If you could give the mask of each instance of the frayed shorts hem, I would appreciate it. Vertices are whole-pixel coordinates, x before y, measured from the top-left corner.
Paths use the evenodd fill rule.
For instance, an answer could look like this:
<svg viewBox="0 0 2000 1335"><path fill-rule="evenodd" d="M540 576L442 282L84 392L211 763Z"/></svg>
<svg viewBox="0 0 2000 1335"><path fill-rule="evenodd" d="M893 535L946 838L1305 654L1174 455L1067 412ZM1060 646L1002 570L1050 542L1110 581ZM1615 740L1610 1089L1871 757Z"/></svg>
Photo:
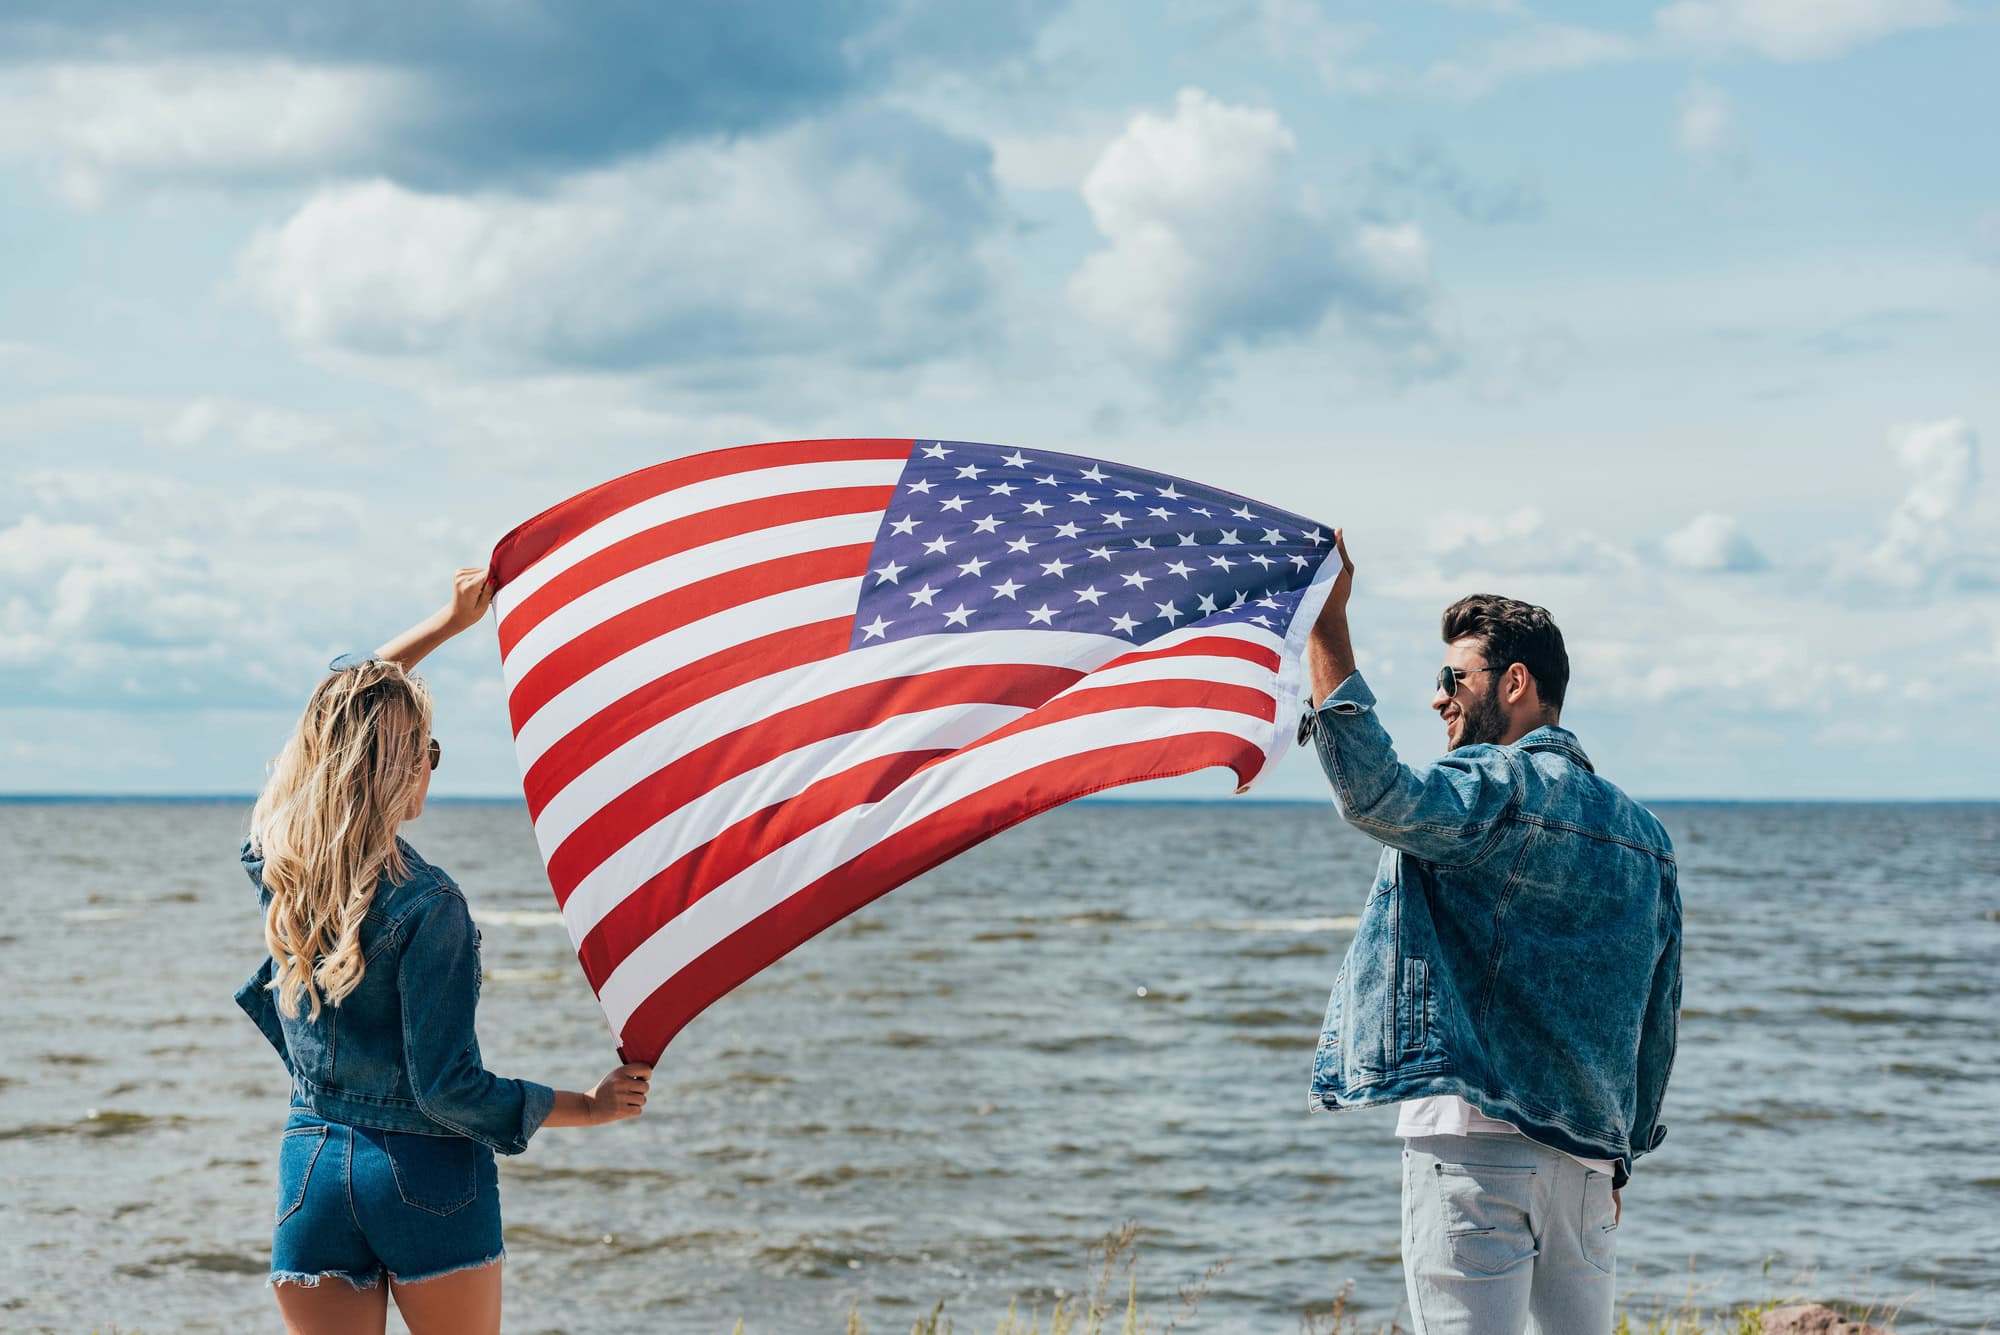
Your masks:
<svg viewBox="0 0 2000 1335"><path fill-rule="evenodd" d="M441 1268L419 1274L391 1274L392 1282L399 1284L416 1284L462 1272L489 1267L502 1261L505 1256L504 1248L491 1255L481 1259Z"/></svg>
<svg viewBox="0 0 2000 1335"><path fill-rule="evenodd" d="M383 1273L379 1270L363 1276L357 1276L350 1272L338 1270L318 1272L274 1271L268 1276L267 1285L293 1284L302 1287L317 1287L325 1278L337 1278L345 1281L358 1292L374 1289L381 1281Z"/></svg>

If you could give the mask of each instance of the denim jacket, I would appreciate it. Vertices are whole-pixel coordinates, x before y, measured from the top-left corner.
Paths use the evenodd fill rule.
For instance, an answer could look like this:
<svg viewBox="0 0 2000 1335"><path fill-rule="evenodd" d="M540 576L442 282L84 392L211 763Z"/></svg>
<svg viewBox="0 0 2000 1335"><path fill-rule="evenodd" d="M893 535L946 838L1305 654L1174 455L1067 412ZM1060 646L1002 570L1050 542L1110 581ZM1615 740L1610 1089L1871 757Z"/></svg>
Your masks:
<svg viewBox="0 0 2000 1335"><path fill-rule="evenodd" d="M1680 992L1681 907L1671 842L1656 818L1595 772L1573 735L1560 727L1539 727L1512 744L1465 746L1420 769L1401 764L1374 710L1375 697L1357 672L1305 718L1344 819L1387 847L1333 991L1314 1065L1310 1106L1331 1112L1451 1093L1549 1147L1574 1155L1617 1160L1616 1185L1624 1185L1636 1157L1658 1146L1667 1129L1658 1121L1676 1045Z"/></svg>
<svg viewBox="0 0 2000 1335"><path fill-rule="evenodd" d="M361 982L336 1006L323 1005L315 1021L303 999L296 1018L282 1016L268 987L277 970L269 956L234 998L274 1046L293 1078L293 1102L331 1120L388 1130L467 1137L504 1154L519 1154L552 1109L553 1091L545 1085L494 1076L483 1067L473 1024L480 982L478 933L457 883L398 839L408 876L397 884L384 871L360 931L365 967ZM261 880L263 860L246 841L241 860L266 909L271 899Z"/></svg>

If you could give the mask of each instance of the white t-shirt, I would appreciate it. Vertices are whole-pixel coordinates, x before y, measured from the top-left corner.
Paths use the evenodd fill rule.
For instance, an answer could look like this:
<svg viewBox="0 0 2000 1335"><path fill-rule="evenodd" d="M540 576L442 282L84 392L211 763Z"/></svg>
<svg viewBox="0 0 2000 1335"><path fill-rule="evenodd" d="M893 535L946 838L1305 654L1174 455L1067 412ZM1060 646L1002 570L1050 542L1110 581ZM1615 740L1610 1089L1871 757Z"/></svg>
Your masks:
<svg viewBox="0 0 2000 1335"><path fill-rule="evenodd" d="M1420 1097L1400 1103L1396 1134L1404 1138L1438 1135L1505 1134L1523 1134L1513 1124L1490 1117L1456 1095ZM1590 1170L1614 1176L1615 1161L1568 1154L1573 1159Z"/></svg>

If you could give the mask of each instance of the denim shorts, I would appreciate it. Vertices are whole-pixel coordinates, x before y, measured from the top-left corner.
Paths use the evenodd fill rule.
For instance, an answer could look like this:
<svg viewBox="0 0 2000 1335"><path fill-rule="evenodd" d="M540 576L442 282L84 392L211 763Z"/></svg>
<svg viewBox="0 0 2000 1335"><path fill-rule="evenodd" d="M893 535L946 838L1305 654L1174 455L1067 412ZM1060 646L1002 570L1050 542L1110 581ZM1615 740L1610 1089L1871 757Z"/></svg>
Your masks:
<svg viewBox="0 0 2000 1335"><path fill-rule="evenodd" d="M314 1285L331 1275L362 1289L373 1288L385 1273L396 1282L415 1282L491 1263L504 1256L496 1165L491 1149L469 1138L393 1132L330 1121L294 1106L280 1144L270 1282Z"/></svg>

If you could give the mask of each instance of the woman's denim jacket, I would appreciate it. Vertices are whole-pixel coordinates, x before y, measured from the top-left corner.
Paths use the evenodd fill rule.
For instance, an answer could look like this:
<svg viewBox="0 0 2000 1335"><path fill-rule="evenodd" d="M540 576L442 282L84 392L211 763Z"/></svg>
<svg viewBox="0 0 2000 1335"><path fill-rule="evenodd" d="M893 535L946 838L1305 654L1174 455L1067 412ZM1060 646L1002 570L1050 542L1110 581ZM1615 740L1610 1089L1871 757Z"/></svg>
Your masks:
<svg viewBox="0 0 2000 1335"><path fill-rule="evenodd" d="M1374 711L1375 697L1357 672L1305 718L1344 819L1388 847L1331 996L1314 1066L1310 1106L1331 1112L1450 1093L1563 1153L1618 1161L1616 1184L1624 1184L1635 1158L1657 1146L1667 1130L1658 1120L1676 1046L1680 991L1681 907L1671 842L1656 818L1595 772L1573 735L1559 727L1540 727L1510 745L1468 745L1421 769L1402 765Z"/></svg>
<svg viewBox="0 0 2000 1335"><path fill-rule="evenodd" d="M316 1021L303 1000L297 1018L283 1017L268 986L276 974L269 956L235 998L278 1051L293 1079L293 1102L333 1121L388 1130L468 1137L506 1155L520 1153L552 1108L553 1090L537 1083L497 1077L484 1069L473 1025L480 981L478 933L458 885L398 839L408 876L398 884L382 874L360 932L365 968L361 982L336 1006L323 1005ZM271 899L261 880L262 860L246 841L241 860L266 909Z"/></svg>

